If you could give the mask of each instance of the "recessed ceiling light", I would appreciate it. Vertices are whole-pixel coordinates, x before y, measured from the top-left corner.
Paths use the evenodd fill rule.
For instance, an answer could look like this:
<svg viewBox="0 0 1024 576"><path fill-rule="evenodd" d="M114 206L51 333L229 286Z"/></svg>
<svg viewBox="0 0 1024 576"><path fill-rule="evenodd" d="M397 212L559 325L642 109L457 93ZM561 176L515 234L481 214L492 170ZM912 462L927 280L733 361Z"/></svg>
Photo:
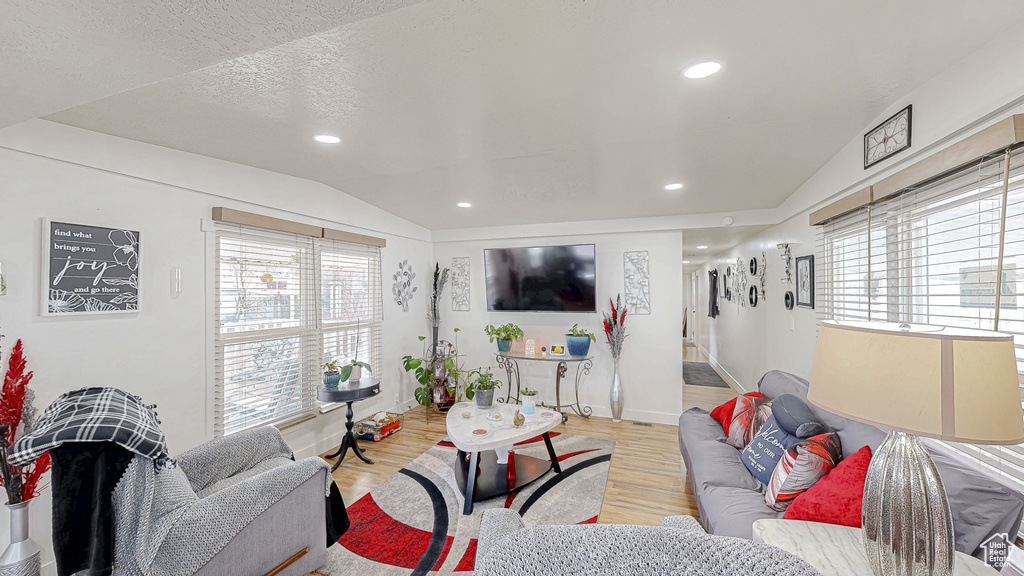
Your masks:
<svg viewBox="0 0 1024 576"><path fill-rule="evenodd" d="M471 203L465 202L459 202L457 205L458 207L463 208L469 208L472 206Z"/></svg>
<svg viewBox="0 0 1024 576"><path fill-rule="evenodd" d="M698 79L707 77L716 73L721 69L721 63L710 61L692 65L682 71L682 75L687 78L694 79Z"/></svg>
<svg viewBox="0 0 1024 576"><path fill-rule="evenodd" d="M682 264L689 264L690 262L689 260L686 260L682 261Z"/></svg>
<svg viewBox="0 0 1024 576"><path fill-rule="evenodd" d="M709 247L706 245L700 245L696 247L699 250L707 249Z"/></svg>
<svg viewBox="0 0 1024 576"><path fill-rule="evenodd" d="M341 140L339 137L331 135L317 135L313 138L318 142L328 144L335 144L340 142Z"/></svg>
<svg viewBox="0 0 1024 576"><path fill-rule="evenodd" d="M683 184L679 183L672 183L665 186L664 185L665 190L671 191L678 190L683 188Z"/></svg>

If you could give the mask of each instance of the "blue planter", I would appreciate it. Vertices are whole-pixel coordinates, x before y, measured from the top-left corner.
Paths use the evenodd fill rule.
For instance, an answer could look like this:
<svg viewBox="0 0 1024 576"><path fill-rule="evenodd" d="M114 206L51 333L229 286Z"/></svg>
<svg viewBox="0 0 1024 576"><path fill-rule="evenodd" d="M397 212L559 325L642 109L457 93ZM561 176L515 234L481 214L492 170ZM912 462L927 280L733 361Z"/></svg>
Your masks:
<svg viewBox="0 0 1024 576"><path fill-rule="evenodd" d="M577 336L567 335L567 351L570 356L587 356L592 340L587 336Z"/></svg>
<svg viewBox="0 0 1024 576"><path fill-rule="evenodd" d="M504 340L500 339L496 341L499 352L506 353L510 351L512 340Z"/></svg>
<svg viewBox="0 0 1024 576"><path fill-rule="evenodd" d="M341 378L340 373L336 372L331 372L329 373L324 373L323 378L323 383L325 387L332 388L338 388Z"/></svg>

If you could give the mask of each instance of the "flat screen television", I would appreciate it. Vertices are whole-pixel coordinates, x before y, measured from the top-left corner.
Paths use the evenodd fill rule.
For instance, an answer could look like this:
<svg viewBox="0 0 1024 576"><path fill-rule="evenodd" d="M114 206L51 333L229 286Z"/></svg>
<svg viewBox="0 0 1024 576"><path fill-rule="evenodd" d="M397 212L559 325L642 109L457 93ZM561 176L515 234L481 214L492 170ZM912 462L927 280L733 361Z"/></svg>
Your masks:
<svg viewBox="0 0 1024 576"><path fill-rule="evenodd" d="M595 244L484 249L488 311L596 312L596 286Z"/></svg>

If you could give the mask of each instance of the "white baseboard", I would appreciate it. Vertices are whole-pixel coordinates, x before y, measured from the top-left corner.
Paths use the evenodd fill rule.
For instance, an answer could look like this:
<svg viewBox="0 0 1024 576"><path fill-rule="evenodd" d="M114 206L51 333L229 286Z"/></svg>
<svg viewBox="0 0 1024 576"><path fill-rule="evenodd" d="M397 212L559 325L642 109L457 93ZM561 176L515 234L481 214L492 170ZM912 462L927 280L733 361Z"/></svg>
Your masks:
<svg viewBox="0 0 1024 576"><path fill-rule="evenodd" d="M733 377L704 347L697 343L697 348L707 356L710 365L723 379L728 385L740 394L756 391L757 390L747 390L746 387L741 385L738 380Z"/></svg>

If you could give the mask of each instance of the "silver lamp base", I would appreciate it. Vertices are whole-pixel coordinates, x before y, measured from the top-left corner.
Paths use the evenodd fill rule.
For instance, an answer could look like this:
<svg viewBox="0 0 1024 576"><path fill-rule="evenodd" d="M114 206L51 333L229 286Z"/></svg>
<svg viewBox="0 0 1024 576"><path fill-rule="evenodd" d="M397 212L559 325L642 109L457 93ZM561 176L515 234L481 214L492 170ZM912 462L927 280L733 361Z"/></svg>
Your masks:
<svg viewBox="0 0 1024 576"><path fill-rule="evenodd" d="M918 437L901 432L890 431L873 455L867 474L863 496L862 519L863 537L868 560L876 576L952 576L955 556L954 535L950 508L942 482L931 457Z"/></svg>

